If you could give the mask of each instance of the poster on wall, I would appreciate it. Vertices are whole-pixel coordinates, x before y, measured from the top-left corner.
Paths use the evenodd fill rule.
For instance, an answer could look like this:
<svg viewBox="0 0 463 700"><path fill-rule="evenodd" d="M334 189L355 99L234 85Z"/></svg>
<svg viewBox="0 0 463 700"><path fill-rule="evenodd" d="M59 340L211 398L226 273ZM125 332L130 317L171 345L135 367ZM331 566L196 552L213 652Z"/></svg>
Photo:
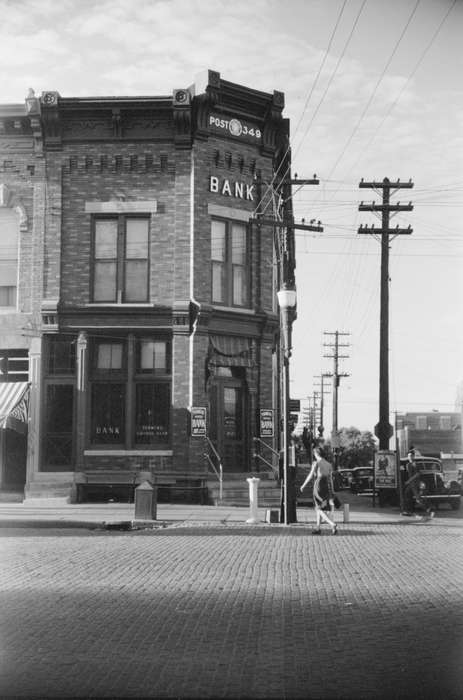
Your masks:
<svg viewBox="0 0 463 700"><path fill-rule="evenodd" d="M199 437L206 436L207 433L206 428L206 407L191 407L191 437Z"/></svg>
<svg viewBox="0 0 463 700"><path fill-rule="evenodd" d="M274 437L274 432L273 409L260 409L260 437L265 438Z"/></svg>
<svg viewBox="0 0 463 700"><path fill-rule="evenodd" d="M375 473L375 486L381 488L397 488L397 474L396 453L393 451L380 450L375 455L374 467Z"/></svg>

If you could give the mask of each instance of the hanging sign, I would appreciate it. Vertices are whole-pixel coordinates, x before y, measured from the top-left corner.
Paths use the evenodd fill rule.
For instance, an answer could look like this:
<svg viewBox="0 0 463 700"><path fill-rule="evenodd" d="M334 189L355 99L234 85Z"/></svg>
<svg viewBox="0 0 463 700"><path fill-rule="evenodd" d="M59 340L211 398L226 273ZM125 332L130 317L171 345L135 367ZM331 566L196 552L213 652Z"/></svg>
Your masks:
<svg viewBox="0 0 463 700"><path fill-rule="evenodd" d="M274 436L274 430L273 409L260 409L260 436L261 438L265 437L266 438Z"/></svg>
<svg viewBox="0 0 463 700"><path fill-rule="evenodd" d="M396 455L394 451L388 451L382 450L375 453L374 467L375 485L379 488L397 488L397 470Z"/></svg>
<svg viewBox="0 0 463 700"><path fill-rule="evenodd" d="M206 407L191 407L191 436L194 437L202 436L206 436L207 433L206 428Z"/></svg>

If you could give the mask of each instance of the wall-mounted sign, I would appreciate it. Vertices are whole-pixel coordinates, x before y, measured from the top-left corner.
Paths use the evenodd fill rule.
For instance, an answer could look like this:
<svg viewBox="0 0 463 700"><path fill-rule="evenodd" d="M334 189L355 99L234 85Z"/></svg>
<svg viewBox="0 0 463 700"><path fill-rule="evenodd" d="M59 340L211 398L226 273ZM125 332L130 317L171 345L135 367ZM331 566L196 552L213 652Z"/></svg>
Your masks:
<svg viewBox="0 0 463 700"><path fill-rule="evenodd" d="M191 407L191 437L206 436L207 433L206 428L206 407Z"/></svg>
<svg viewBox="0 0 463 700"><path fill-rule="evenodd" d="M394 451L388 451L382 450L375 453L374 467L375 475L375 486L381 488L397 488L397 468L396 455Z"/></svg>
<svg viewBox="0 0 463 700"><path fill-rule="evenodd" d="M260 409L260 437L274 437L274 430L273 409Z"/></svg>
<svg viewBox="0 0 463 700"><path fill-rule="evenodd" d="M250 185L242 182L236 182L225 178L221 179L215 176L210 176L209 181L209 192L218 193L225 196L238 198L251 201L254 201L254 184Z"/></svg>
<svg viewBox="0 0 463 700"><path fill-rule="evenodd" d="M209 126L213 131L226 132L235 137L253 141L258 141L262 138L262 134L261 130L251 123L234 118L227 119L217 115L211 114L209 117Z"/></svg>

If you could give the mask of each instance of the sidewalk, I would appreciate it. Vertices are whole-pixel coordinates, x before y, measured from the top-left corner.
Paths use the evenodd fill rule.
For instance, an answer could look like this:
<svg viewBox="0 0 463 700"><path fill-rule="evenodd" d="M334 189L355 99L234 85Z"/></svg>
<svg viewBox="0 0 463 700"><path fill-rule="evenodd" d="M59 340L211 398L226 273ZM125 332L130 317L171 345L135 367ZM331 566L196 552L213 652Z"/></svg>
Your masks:
<svg viewBox="0 0 463 700"><path fill-rule="evenodd" d="M134 504L109 503L105 504L63 504L61 500L44 499L43 503L0 503L0 528L37 527L62 528L66 527L83 528L101 528L119 525L128 529L132 527L166 527L170 526L210 524L221 525L245 525L250 515L250 507L188 505L184 504L157 504L157 520L136 520ZM401 516L398 508L373 508L370 500L362 502L357 499L349 504L349 524L392 524L416 522L416 518L408 518ZM314 508L300 507L297 512L298 523L292 526L313 524L315 520ZM259 522L256 526L276 527L279 523L269 525L265 521L267 508L258 508ZM334 515L337 523L344 523L344 514L342 506ZM436 513L436 520L440 520L442 515L447 519L449 512Z"/></svg>

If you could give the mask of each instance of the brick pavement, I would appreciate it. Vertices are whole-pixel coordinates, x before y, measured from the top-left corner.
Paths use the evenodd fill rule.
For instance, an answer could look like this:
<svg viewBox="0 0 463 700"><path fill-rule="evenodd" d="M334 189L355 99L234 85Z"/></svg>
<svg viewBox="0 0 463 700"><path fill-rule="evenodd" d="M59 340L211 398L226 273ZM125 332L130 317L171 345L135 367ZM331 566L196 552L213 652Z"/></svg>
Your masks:
<svg viewBox="0 0 463 700"><path fill-rule="evenodd" d="M405 525L341 524L339 536L313 537L305 526L179 525L160 530L122 533L97 530L0 530L0 585L3 592L0 620L2 630L0 696L80 697L279 698L459 698L463 679L462 529L453 522L412 523Z"/></svg>

